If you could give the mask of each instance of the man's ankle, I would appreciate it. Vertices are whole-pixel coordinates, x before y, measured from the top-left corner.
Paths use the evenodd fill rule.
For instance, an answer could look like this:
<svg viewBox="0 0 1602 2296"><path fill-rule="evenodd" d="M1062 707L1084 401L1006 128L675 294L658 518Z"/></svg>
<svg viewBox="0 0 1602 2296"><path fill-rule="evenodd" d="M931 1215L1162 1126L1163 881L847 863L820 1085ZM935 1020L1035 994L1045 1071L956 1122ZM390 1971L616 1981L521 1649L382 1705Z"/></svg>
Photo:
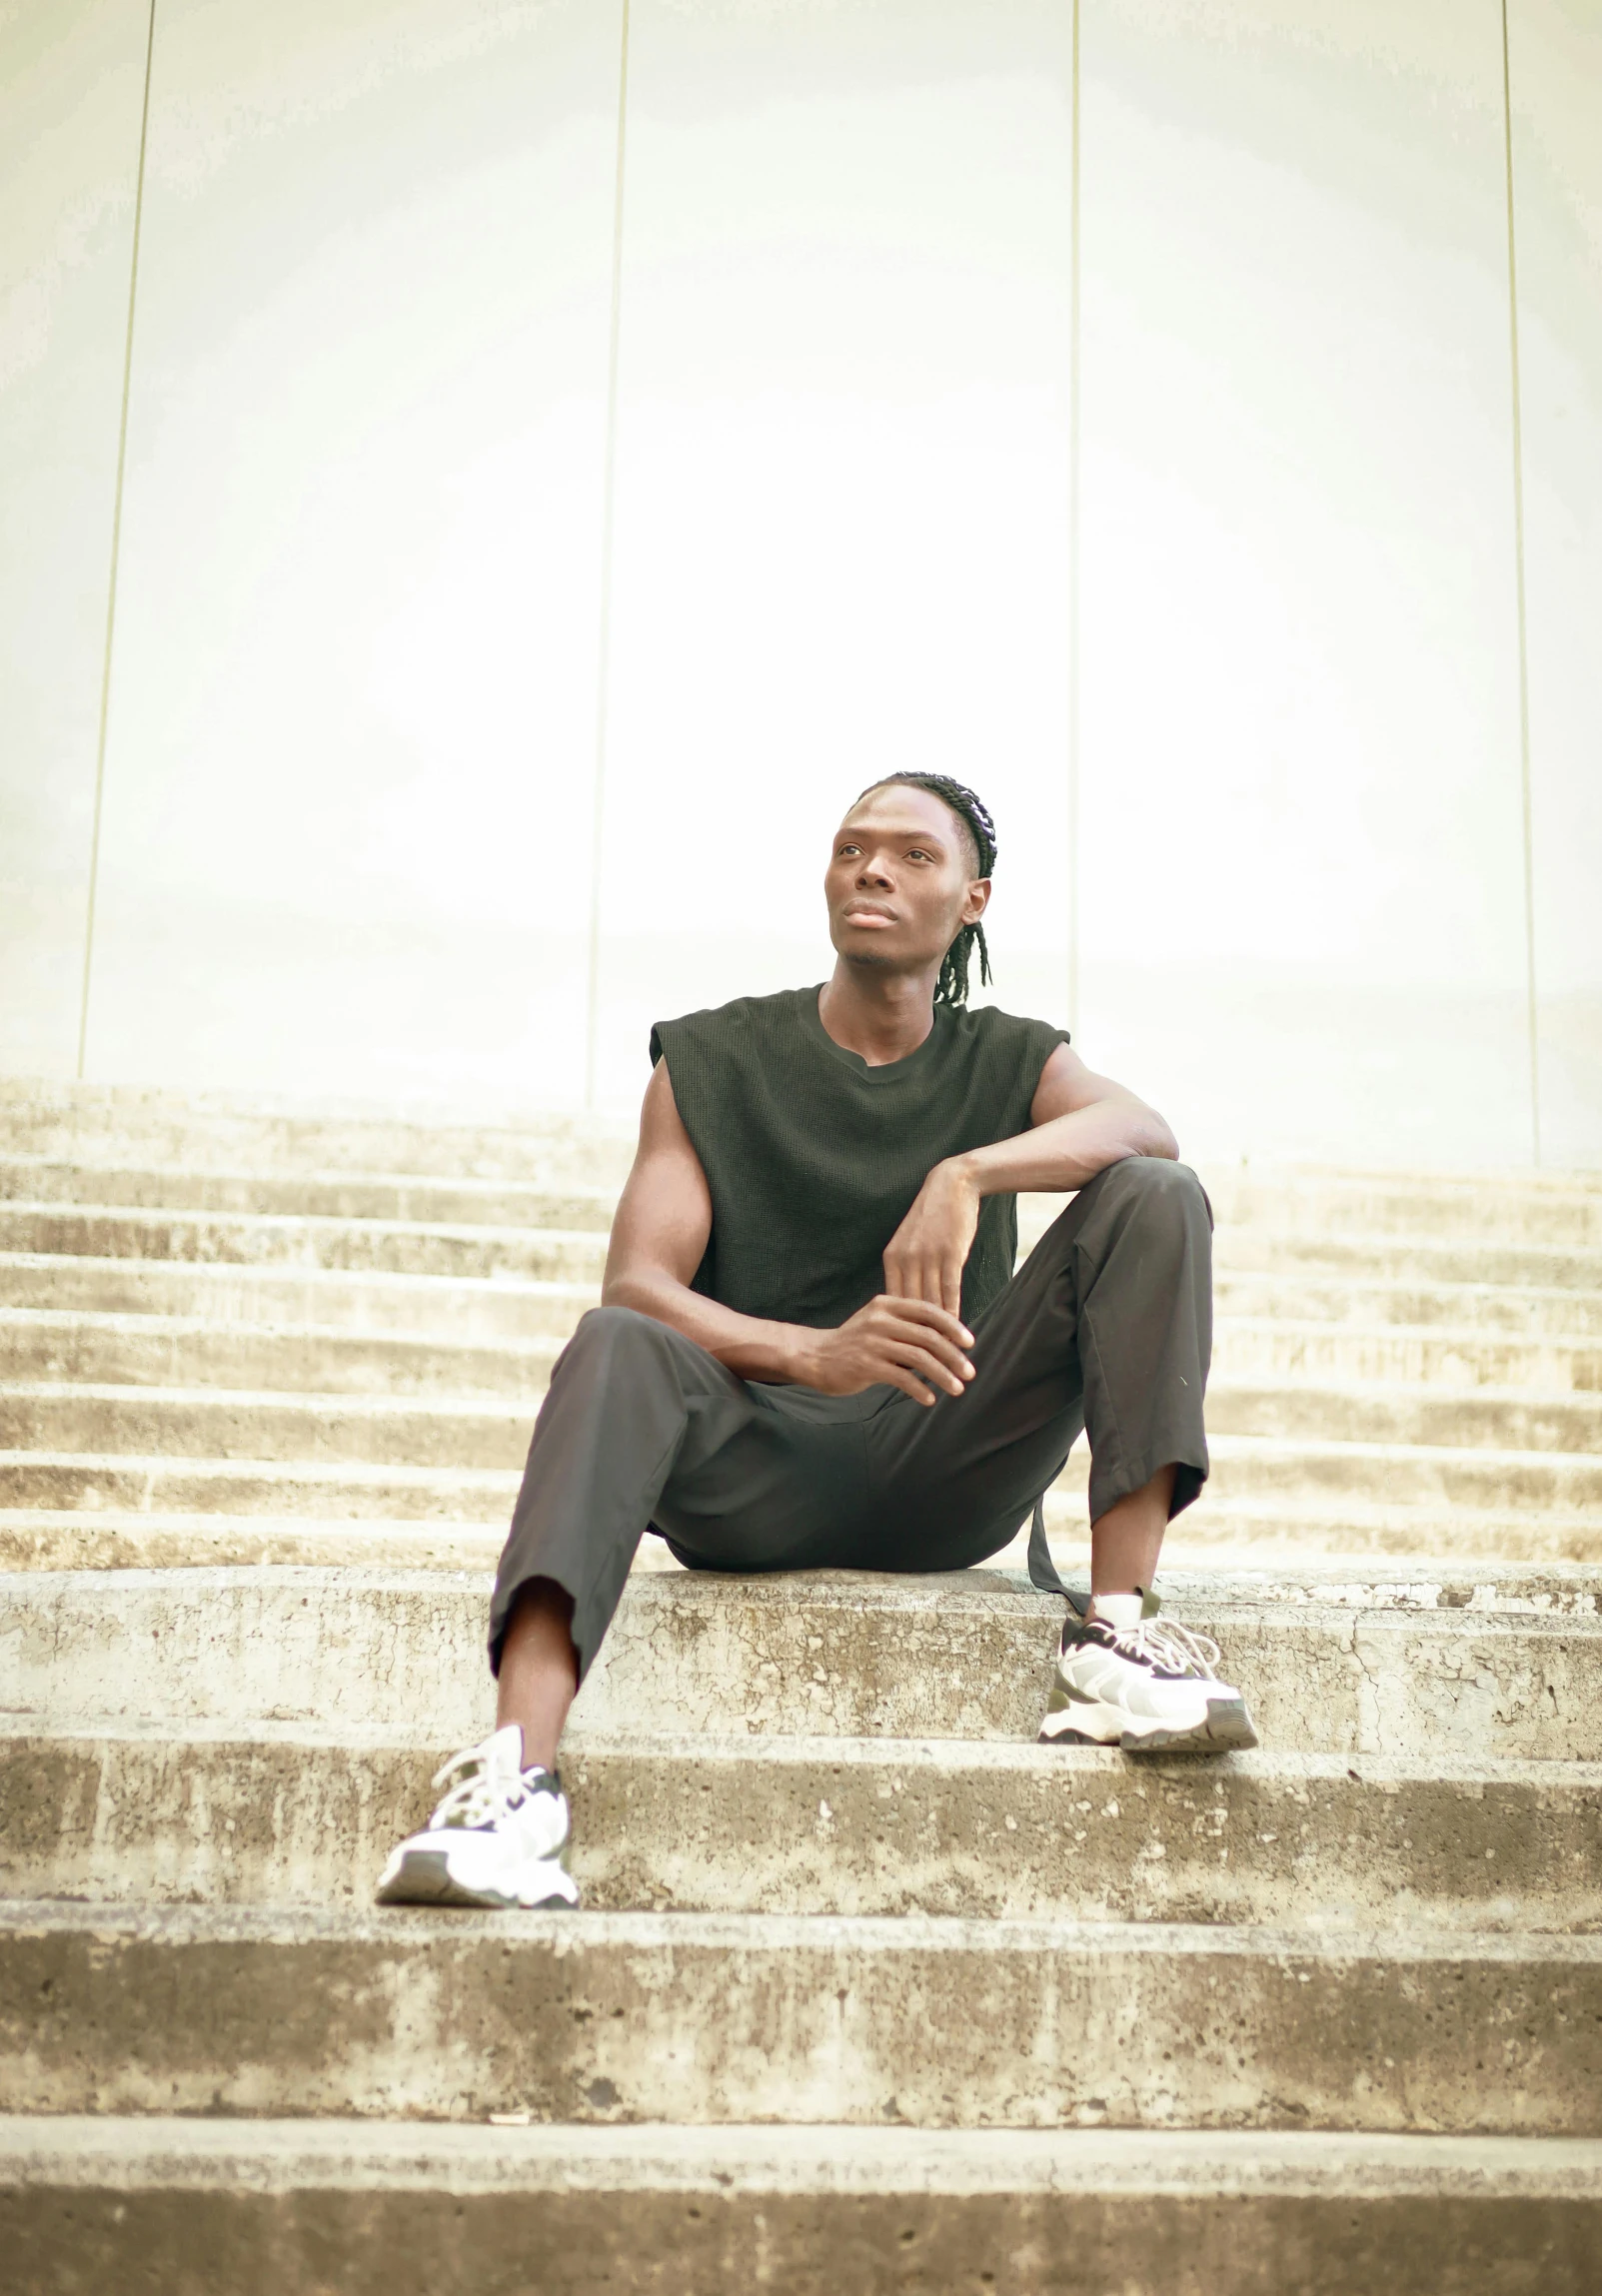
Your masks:
<svg viewBox="0 0 1602 2296"><path fill-rule="evenodd" d="M1109 1590L1093 1593L1085 1619L1085 1624L1101 1623L1116 1628L1126 1628L1138 1625L1144 1610L1145 1590L1138 1588L1122 1590Z"/></svg>

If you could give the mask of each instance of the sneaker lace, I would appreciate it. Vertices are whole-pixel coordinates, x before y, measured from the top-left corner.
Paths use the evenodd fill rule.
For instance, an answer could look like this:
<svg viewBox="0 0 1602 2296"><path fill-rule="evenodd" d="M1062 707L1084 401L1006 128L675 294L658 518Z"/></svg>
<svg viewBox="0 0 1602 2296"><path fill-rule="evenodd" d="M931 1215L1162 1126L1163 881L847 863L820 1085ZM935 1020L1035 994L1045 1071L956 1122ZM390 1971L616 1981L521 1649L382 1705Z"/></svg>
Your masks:
<svg viewBox="0 0 1602 2296"><path fill-rule="evenodd" d="M531 1790L524 1776L514 1772L509 1773L493 1770L480 1748L474 1747L456 1754L436 1772L431 1784L437 1789L453 1781L434 1811L431 1823L435 1826L479 1827L490 1823L504 1813L521 1805Z"/></svg>
<svg viewBox="0 0 1602 2296"><path fill-rule="evenodd" d="M1099 1621L1121 1653L1134 1659L1145 1659L1169 1674L1215 1679L1221 1653L1216 1643L1204 1635L1186 1629L1172 1621L1149 1617L1129 1628L1113 1628Z"/></svg>

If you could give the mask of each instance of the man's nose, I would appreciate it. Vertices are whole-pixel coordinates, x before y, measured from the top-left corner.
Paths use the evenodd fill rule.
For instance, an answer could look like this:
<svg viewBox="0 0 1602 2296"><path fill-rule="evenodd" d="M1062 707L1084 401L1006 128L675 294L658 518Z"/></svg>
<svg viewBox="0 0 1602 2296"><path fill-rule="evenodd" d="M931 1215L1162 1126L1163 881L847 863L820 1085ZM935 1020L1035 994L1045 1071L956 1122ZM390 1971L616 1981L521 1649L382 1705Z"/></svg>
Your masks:
<svg viewBox="0 0 1602 2296"><path fill-rule="evenodd" d="M864 855L859 865L855 880L858 886L886 886L892 882L891 871L884 857L876 853L869 853Z"/></svg>

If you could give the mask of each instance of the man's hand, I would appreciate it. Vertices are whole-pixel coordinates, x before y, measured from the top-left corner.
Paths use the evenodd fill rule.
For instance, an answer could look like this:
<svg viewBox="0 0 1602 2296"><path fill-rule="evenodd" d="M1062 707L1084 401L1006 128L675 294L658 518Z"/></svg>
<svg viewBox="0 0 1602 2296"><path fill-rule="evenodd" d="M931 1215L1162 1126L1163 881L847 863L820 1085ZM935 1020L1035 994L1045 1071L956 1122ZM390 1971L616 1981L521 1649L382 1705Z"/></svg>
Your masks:
<svg viewBox="0 0 1602 2296"><path fill-rule="evenodd" d="M850 1395L877 1384L891 1384L924 1406L935 1403L934 1388L958 1397L975 1374L966 1352L972 1337L956 1316L937 1304L881 1295L868 1302L837 1329L808 1333L793 1374L798 1382L826 1394Z"/></svg>
<svg viewBox="0 0 1602 2296"><path fill-rule="evenodd" d="M962 1274L975 1234L981 1199L978 1185L962 1159L955 1157L934 1166L883 1254L886 1293L893 1299L924 1302L943 1308L952 1318L960 1315Z"/></svg>

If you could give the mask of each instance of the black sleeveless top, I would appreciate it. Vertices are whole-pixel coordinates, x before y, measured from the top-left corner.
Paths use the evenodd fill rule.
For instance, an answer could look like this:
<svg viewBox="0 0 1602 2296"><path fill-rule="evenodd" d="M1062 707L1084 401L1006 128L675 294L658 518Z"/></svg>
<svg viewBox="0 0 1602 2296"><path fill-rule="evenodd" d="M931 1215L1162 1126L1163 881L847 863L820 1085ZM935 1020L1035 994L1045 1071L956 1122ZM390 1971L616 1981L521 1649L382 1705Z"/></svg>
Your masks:
<svg viewBox="0 0 1602 2296"><path fill-rule="evenodd" d="M714 1207L711 1239L692 1288L740 1312L819 1328L834 1328L883 1289L882 1253L932 1167L943 1159L1027 1131L1031 1103L1045 1062L1067 1030L995 1010L935 1007L931 1032L914 1052L897 1062L873 1067L829 1037L818 1016L818 989L814 987L749 999L658 1024L651 1033L651 1060L666 1059L679 1112L706 1174ZM1010 1194L985 1197L963 1279L962 1313L969 1326L1010 1279L1016 1250L1015 1200Z"/></svg>

